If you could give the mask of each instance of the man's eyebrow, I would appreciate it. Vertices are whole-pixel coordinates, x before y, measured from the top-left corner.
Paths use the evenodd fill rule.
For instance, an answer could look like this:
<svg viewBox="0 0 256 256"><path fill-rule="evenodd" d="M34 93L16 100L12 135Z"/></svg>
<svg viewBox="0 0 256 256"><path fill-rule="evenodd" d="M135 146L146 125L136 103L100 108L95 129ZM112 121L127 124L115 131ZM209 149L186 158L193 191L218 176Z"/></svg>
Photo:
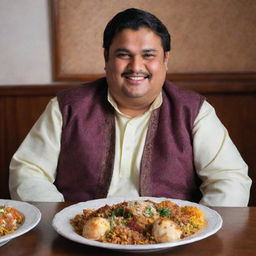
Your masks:
<svg viewBox="0 0 256 256"><path fill-rule="evenodd" d="M114 51L115 53L122 52L131 52L126 48L119 48ZM152 48L153 49L150 48L148 49L143 49L142 52L144 53L153 52L157 52L157 50Z"/></svg>
<svg viewBox="0 0 256 256"><path fill-rule="evenodd" d="M157 52L157 50L155 49L144 49L143 51L144 53L153 52Z"/></svg>
<svg viewBox="0 0 256 256"><path fill-rule="evenodd" d="M125 48L119 48L114 51L115 53L122 52L129 52L129 50Z"/></svg>

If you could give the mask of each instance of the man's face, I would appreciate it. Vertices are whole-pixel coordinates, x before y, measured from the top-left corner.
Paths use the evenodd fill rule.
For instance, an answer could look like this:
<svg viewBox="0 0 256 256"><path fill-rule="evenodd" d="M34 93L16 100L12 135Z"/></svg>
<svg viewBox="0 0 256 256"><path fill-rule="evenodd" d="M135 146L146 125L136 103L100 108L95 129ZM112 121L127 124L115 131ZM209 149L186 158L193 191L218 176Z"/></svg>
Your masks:
<svg viewBox="0 0 256 256"><path fill-rule="evenodd" d="M169 54L169 52L164 52L161 42L161 38L151 30L147 28L140 28L139 30L125 29L116 34L110 46L109 51L105 51L105 67L107 80L110 92L117 102L145 102L149 104L155 99L161 90L165 79Z"/></svg>

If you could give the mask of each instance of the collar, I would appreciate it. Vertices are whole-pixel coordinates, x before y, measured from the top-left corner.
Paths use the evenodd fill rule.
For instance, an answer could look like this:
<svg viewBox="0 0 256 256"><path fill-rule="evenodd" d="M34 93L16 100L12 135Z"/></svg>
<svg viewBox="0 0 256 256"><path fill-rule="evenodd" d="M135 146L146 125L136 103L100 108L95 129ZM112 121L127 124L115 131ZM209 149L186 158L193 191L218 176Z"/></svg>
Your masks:
<svg viewBox="0 0 256 256"><path fill-rule="evenodd" d="M162 103L163 99L162 98L162 92L159 93L159 94L150 106L150 107L144 114L151 112L156 109L160 107ZM110 93L109 89L108 91L108 100L109 102L114 108L117 113L126 117L131 118L131 117L122 113L119 109L117 103L113 97Z"/></svg>

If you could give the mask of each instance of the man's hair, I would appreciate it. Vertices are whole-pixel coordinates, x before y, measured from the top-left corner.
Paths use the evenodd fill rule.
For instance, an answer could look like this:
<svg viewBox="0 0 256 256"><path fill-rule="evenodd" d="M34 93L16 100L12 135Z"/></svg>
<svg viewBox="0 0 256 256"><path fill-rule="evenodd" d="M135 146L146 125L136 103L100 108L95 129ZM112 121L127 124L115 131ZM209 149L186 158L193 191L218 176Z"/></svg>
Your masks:
<svg viewBox="0 0 256 256"><path fill-rule="evenodd" d="M150 13L139 9L130 8L116 14L109 22L106 27L104 31L103 40L103 48L108 50L112 42L112 41L116 34L124 29L130 29L137 30L143 27L149 28L157 34L161 38L162 46L165 52L170 51L171 47L171 41L169 32L165 26L157 17Z"/></svg>

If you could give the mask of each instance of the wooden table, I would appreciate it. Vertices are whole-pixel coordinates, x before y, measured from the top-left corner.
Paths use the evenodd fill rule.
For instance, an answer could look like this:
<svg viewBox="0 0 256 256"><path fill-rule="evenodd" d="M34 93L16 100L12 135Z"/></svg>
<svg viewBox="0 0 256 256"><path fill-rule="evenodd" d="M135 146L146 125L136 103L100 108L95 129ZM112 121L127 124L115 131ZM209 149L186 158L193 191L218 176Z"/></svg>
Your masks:
<svg viewBox="0 0 256 256"><path fill-rule="evenodd" d="M166 256L181 255L212 256L216 255L221 256L252 256L256 255L256 207L226 208L219 207L213 209L220 213L223 219L223 225L222 229L212 236L200 241L193 243L173 248L167 251L163 251L156 253L150 253L150 255ZM56 212L71 204L69 203L34 203L35 206L39 208L42 214L42 218L40 222L34 229L23 235L10 241L0 248L0 255L7 256L17 256L21 255L32 256L46 256L50 255L54 256L79 255L87 256L128 255L138 255L138 253L134 254L118 252L105 249L101 249L80 244L70 241L58 235L52 227L51 222ZM149 253L140 253L140 255L149 255Z"/></svg>

